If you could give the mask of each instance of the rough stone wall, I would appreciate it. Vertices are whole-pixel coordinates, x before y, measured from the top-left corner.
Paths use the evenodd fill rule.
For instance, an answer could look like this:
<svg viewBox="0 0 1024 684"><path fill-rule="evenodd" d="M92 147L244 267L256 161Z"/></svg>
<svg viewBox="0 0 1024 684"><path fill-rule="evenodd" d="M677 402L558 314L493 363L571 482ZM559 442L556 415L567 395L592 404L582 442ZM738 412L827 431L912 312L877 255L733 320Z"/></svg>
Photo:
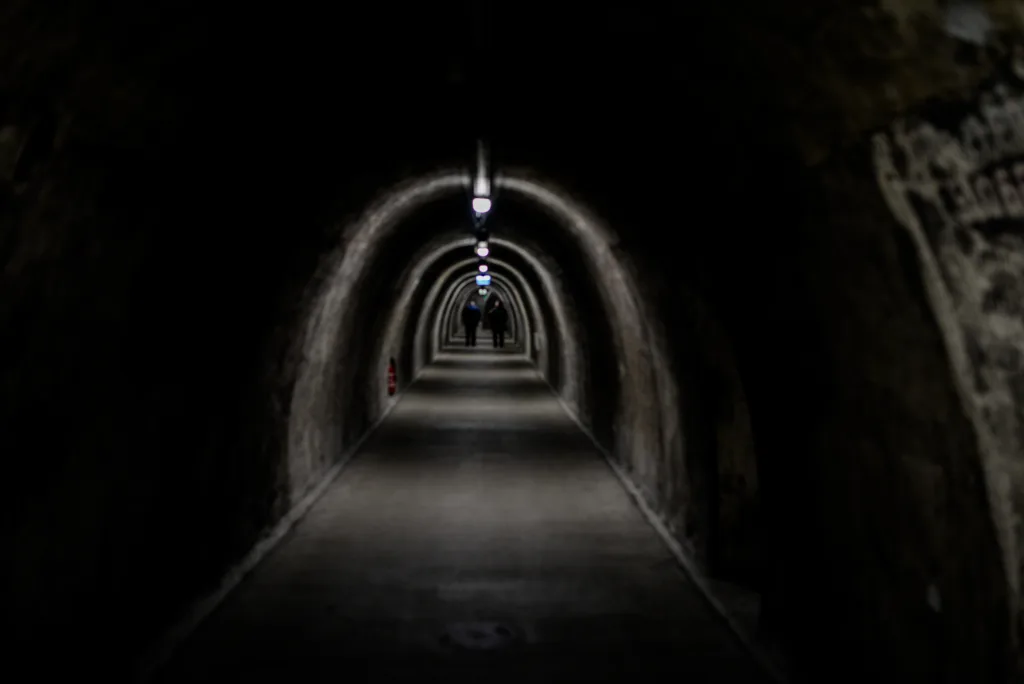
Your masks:
<svg viewBox="0 0 1024 684"><path fill-rule="evenodd" d="M831 101L848 107L849 135L864 138L863 128L877 128L870 145L857 145L871 160L871 172L894 221L889 223L895 230L905 230L916 265L943 340L948 362L958 383L960 401L973 426L972 451L978 454L984 473L983 489L998 531L1008 592L1008 606L1014 617L1018 647L1022 621L1020 600L1024 445L1021 441L1021 356L1024 351L1024 323L1018 303L1024 250L1018 167L1021 153L1021 87L1019 2L943 3L883 3L878 17L889 18L891 49L880 61L896 68L876 88L888 96L890 111L852 105L850 68L833 74L844 93L831 92ZM954 24L951 6L961 13ZM879 33L877 22L866 30Z"/></svg>
<svg viewBox="0 0 1024 684"><path fill-rule="evenodd" d="M973 424L951 380L948 351L920 277L921 269L911 239L895 228L880 197L866 201L873 181L866 149L861 148L816 170L818 216L828 216L827 231L812 223L804 228L809 250L802 266L815 286L811 294L823 353L815 353L812 372L818 374L804 440L790 444L809 480L798 504L815 510L828 529L807 519L799 529L816 553L804 561L819 565L818 596L845 618L831 638L855 640L869 655L857 666L869 672L884 667L897 675L939 681L1001 681L1009 674L1008 594ZM936 643L946 644L940 658L935 655ZM824 643L822 654L837 648Z"/></svg>
<svg viewBox="0 0 1024 684"><path fill-rule="evenodd" d="M1018 617L1024 543L1021 515L1024 511L1024 201L1024 64L1012 64L991 83L985 85L972 100L900 120L873 138L874 160L880 188L897 220L909 233L920 251L930 292L951 347L951 355L963 380L962 389L981 422L990 496L1001 530L1010 582L1016 595Z"/></svg>

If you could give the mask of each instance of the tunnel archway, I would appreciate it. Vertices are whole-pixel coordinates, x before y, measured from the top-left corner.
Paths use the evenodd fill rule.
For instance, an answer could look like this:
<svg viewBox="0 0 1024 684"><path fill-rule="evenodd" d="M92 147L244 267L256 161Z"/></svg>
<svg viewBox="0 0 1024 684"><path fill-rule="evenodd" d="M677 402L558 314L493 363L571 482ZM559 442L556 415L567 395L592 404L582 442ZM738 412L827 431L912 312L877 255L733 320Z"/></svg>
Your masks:
<svg viewBox="0 0 1024 684"><path fill-rule="evenodd" d="M614 234L562 192L545 188L542 181L522 171L498 177L497 187L533 204L560 229L582 258L586 276L593 285L607 333L596 332L575 313L570 317L564 306L566 288L534 254L498 233L489 240L496 254L521 260L545 294L541 297L532 294L532 287L525 287L532 311L549 320L541 327L544 354L549 343L558 340L543 372L584 430L592 424L613 459L655 517L667 521L666 539L682 545L677 553L694 555L692 544L708 545L707 535L719 534L714 515L697 517L694 490L718 486L718 479L706 468L696 469L683 463L679 392L674 375L654 371L669 366L663 349L664 335L633 283L636 274L613 253ZM315 432L319 421L310 417L330 415L327 404L316 396L330 388L321 379L330 377L331 356L319 353L328 348L344 359L344 341L337 337L339 328L322 323L351 316L345 309L361 268L372 268L377 253L399 223L422 206L442 196L457 196L468 184L468 176L445 171L392 188L344 233L356 246L334 261L334 277L328 275L307 328L307 340L334 335L334 345L307 343L305 367L300 368L293 397L289 461L323 462L325 452L313 459L311 444L323 449L332 444L329 432L313 438L297 438L304 430ZM415 329L411 367L403 377L413 378L443 344L451 305L459 284L454 281L444 294L440 279L434 283ZM444 252L461 247L468 250L472 243L462 238L443 245L412 267L418 274L440 260ZM370 390L372 416L383 416L393 403L378 390ZM395 331L411 328L404 305L397 307L387 329ZM683 562L690 573L700 573L702 568L691 559ZM450 266L443 277L458 279L458 266ZM614 368L615 377L609 379L597 368ZM388 340L409 339L409 334L396 332ZM606 352L597 344L603 336L609 340ZM440 310L432 314L430 300L439 301ZM432 333L419 332L431 320ZM608 361L592 367L604 353ZM385 357L384 346L377 353Z"/></svg>
<svg viewBox="0 0 1024 684"><path fill-rule="evenodd" d="M412 339L414 348L413 359L416 368L422 368L436 353L438 348L437 327L435 323L440 315L440 309L451 296L453 284L449 284L455 273L476 263L476 259L466 259L453 265L438 277L424 299L415 320L406 325L406 336ZM529 330L541 330L544 326L543 320L539 318L540 305L532 288L528 285L519 271L499 260L491 260L491 263L502 265L514 279L513 287L519 300L525 294L530 304L520 303L520 307L523 312L522 319ZM541 352L533 343L532 339L523 340L525 354L537 361Z"/></svg>
<svg viewBox="0 0 1024 684"><path fill-rule="evenodd" d="M456 336L461 337L462 324L460 318L461 306L471 299L481 299L480 295L474 296L480 289L475 280L475 273L471 271L462 274L461 283L451 294L444 306L442 337L439 343L443 345L454 345ZM519 320L522 309L518 290L511 284L506 285L503 275L499 272L491 271L492 283L489 287L490 291L485 299L484 318L481 323L482 328L486 328L486 315L495 298L504 302L509 314L508 327L509 340L518 344L522 342L522 332Z"/></svg>
<svg viewBox="0 0 1024 684"><path fill-rule="evenodd" d="M468 251L473 243L457 233L443 235L419 252L401 279L405 284L402 297L392 306L382 339L375 352L378 363L390 353L397 353L401 370L400 382L403 386L416 375L438 351L444 328L440 325L441 309L453 293L455 274L476 264L477 258L460 259L458 255ZM520 318L525 324L526 330L543 332L547 323L543 317L550 308L545 299L537 296L533 287L521 271L506 260L491 258L490 263L500 267L511 277L507 283L522 314ZM525 354L532 355L541 369L546 369L547 350L535 347L531 336L523 341ZM370 391L369 401L380 401L382 407L387 401L378 392ZM512 256L526 254L518 246ZM431 283L429 291L423 285L428 279ZM447 263L454 257L456 261L452 264ZM528 302L521 301L524 293Z"/></svg>
<svg viewBox="0 0 1024 684"><path fill-rule="evenodd" d="M641 314L634 285L611 251L612 233L570 200L542 186L535 178L514 172L497 178L497 188L529 198L548 210L577 241L604 298L609 318L614 319L615 345L619 355L620 381L624 390L620 403L622 413L615 422L616 443L613 450L643 482L655 478L659 456L667 447L670 460L680 449L678 434L662 434L662 426L675 424L676 391L670 378L657 378L653 367L664 354L657 348L660 337L646 334L649 317ZM327 398L333 393L333 377L339 356L344 357L344 341L340 331L351 314L348 305L355 285L394 226L404 216L440 194L457 192L469 186L468 176L451 172L441 172L392 188L345 233L348 247L317 301L306 328L304 362L299 371L292 402L289 455L293 492L305 491L314 476L310 473L321 472L332 454L342 452L337 423L342 418Z"/></svg>
<svg viewBox="0 0 1024 684"><path fill-rule="evenodd" d="M564 292L551 276L548 269L524 248L501 238L492 238L491 243L509 251L501 258L489 257L489 262L499 266L510 274L527 297L527 311L534 317L530 326L541 334L539 340L527 340L528 350L532 351L534 360L545 375L556 387L564 384L571 388L571 379L580 375L580 360L573 341L577 338L568 322L563 303L565 298ZM422 314L415 325L417 368L427 362L436 352L441 328L439 323L446 301L450 298L452 289L451 279L458 270L476 263L476 259L468 259L441 274L425 301ZM520 266L513 266L510 260L521 260Z"/></svg>

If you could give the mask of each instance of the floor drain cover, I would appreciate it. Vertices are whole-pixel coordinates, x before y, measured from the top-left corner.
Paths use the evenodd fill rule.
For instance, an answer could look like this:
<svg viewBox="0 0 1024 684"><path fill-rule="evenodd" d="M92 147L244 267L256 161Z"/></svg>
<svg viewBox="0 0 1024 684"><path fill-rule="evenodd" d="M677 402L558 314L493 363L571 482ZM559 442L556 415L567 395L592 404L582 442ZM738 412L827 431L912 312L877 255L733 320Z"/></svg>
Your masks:
<svg viewBox="0 0 1024 684"><path fill-rule="evenodd" d="M514 644L517 640L517 635L513 629L503 624L491 622L469 622L450 625L441 638L441 643L447 646L474 651L488 651L506 648Z"/></svg>

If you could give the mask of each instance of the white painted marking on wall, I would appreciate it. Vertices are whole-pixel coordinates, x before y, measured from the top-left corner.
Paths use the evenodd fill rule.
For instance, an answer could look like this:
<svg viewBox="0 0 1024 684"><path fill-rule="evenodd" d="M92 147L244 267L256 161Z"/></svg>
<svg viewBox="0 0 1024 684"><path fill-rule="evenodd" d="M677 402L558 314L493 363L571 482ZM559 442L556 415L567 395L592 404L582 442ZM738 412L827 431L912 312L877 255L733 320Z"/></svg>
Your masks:
<svg viewBox="0 0 1024 684"><path fill-rule="evenodd" d="M1022 447L1014 420L1002 418L1014 412L1010 370L995 363L1000 348L1024 349L1024 320L986 310L983 299L1003 274L1024 274L1024 242L1018 233L995 238L984 229L991 221L1024 225L1024 92L1010 83L999 83L979 94L975 111L966 113L958 126L946 129L926 121L897 120L888 131L873 138L874 165L879 189L896 219L910 233L920 258L924 283L941 329L964 410L971 417L984 466L993 520L999 532L1015 617L1020 609L1022 532L1012 493L1014 486L1024 486L1024 476L1015 462ZM986 351L986 359L973 360L966 351L969 342ZM976 372L984 378L987 390L979 390L974 382ZM962 240L970 240L972 247L964 248Z"/></svg>

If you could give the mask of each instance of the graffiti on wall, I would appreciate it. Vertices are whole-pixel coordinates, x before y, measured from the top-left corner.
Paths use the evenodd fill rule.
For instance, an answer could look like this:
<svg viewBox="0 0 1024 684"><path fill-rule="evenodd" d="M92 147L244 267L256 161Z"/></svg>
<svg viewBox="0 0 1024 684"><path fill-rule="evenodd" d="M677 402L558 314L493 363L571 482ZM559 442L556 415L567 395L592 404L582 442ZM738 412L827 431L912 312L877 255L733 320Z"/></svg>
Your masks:
<svg viewBox="0 0 1024 684"><path fill-rule="evenodd" d="M968 101L932 107L926 116L901 119L872 138L872 156L879 187L894 216L913 236L922 250L923 261L933 265L943 301L936 311L947 314L946 331L956 336L954 347L961 350L961 379L989 445L989 478L1000 514L1006 550L1012 560L1019 558L1018 550L1023 548L1019 515L1024 509L1024 349L1024 75L1019 52L1014 62ZM1021 574L1019 569L1010 580L1016 585Z"/></svg>

